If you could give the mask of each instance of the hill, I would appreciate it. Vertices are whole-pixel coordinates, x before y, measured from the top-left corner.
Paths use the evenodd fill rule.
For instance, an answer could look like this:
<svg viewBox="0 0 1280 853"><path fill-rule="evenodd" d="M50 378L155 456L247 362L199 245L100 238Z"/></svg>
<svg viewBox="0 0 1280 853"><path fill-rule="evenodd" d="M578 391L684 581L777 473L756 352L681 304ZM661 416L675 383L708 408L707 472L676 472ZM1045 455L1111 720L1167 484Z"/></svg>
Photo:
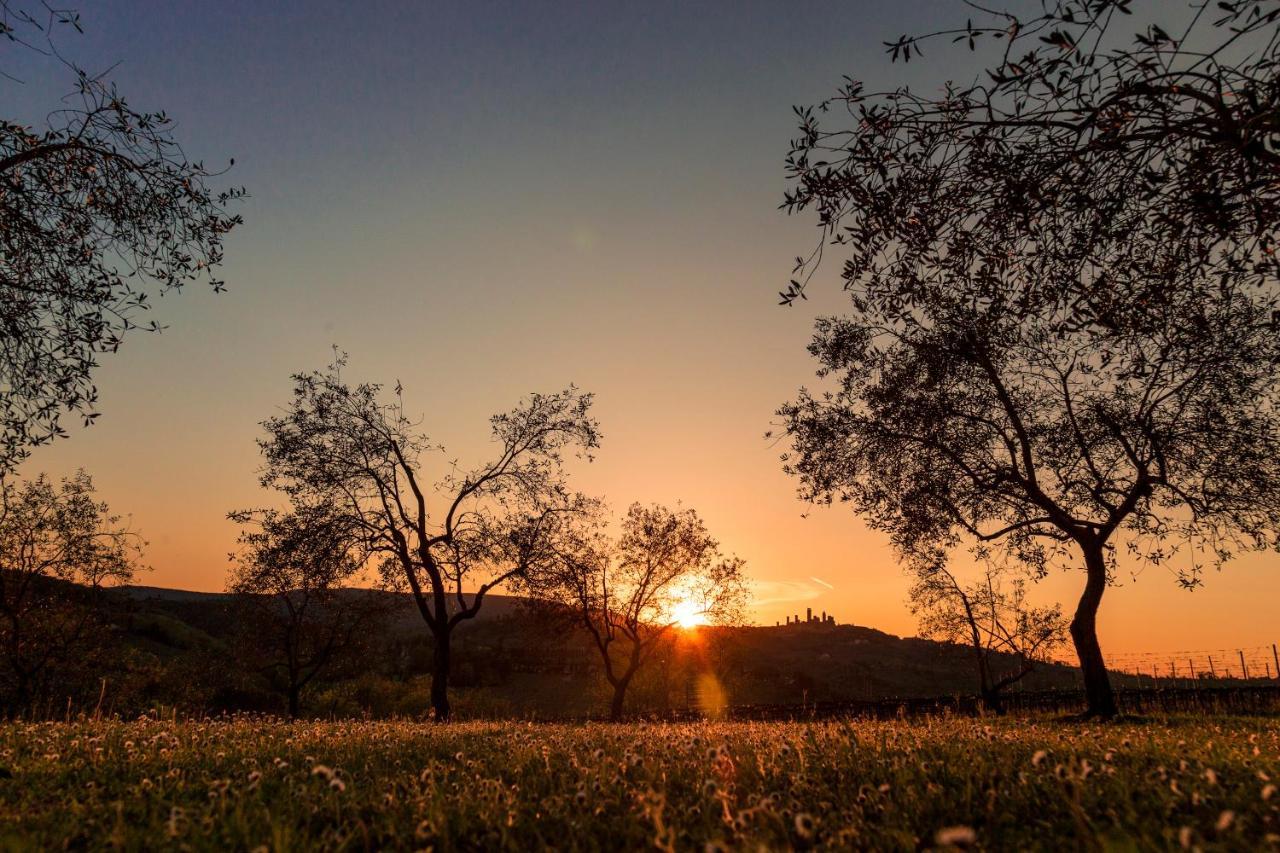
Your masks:
<svg viewBox="0 0 1280 853"><path fill-rule="evenodd" d="M633 687L629 699L637 710L669 711L697 705L699 685L711 675L732 704L785 704L894 698L968 695L975 692L971 654L966 648L917 638L904 638L863 626L809 623L766 627L703 628L676 636ZM597 655L584 634L569 626L546 624L523 607L519 597L489 595L477 618L461 625L454 643L455 677L460 706L533 716L585 715L598 711L604 696ZM235 626L231 595L139 586L121 589L129 617L123 623L129 643L143 653L212 679L212 662L224 663ZM424 695L431 642L410 595L386 591L348 590L344 594L383 596L387 614L362 670L329 687L328 701L334 713L354 703L389 701L386 694L395 693L400 711L417 710L416 698ZM1071 688L1078 684L1076 669L1061 665L1044 666L1025 680L1025 689ZM234 689L229 697L212 702L217 707L234 708L248 701ZM996 661L997 670L1017 664L1010 658Z"/></svg>

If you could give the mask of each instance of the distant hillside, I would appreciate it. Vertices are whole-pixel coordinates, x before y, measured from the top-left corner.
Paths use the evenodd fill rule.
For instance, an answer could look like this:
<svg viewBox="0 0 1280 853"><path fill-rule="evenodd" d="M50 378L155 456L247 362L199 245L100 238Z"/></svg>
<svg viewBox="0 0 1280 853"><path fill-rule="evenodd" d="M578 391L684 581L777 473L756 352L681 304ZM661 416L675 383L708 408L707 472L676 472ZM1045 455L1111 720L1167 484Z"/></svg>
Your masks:
<svg viewBox="0 0 1280 853"><path fill-rule="evenodd" d="M915 638L902 638L867 627L808 623L779 626L699 629L695 634L679 635L632 689L636 709L666 710L695 704L696 684L701 676L712 674L734 704L798 704L806 702L962 695L975 693L972 659L967 648ZM591 713L599 709L603 691L596 654L585 635L569 626L540 624L514 596L488 595L477 619L462 624L455 640L455 685L463 696L512 713L559 716ZM231 595L137 586L120 590L130 604L129 634L141 649L165 659L221 654L235 626ZM425 676L432 641L409 594L349 589L348 594L386 596L389 613L379 641L384 651L371 656L370 673L381 667L391 678L407 683ZM1079 684L1075 668L1052 664L1026 678L1025 689L1070 688ZM996 662L997 671L1017 665L1012 658Z"/></svg>

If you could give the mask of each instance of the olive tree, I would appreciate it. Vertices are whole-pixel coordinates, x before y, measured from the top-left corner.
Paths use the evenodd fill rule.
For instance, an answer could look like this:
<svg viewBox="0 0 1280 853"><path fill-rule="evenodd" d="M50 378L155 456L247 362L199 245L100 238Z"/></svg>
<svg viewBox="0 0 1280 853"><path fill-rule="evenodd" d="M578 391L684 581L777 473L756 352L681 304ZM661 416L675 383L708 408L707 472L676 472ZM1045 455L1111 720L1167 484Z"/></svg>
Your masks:
<svg viewBox="0 0 1280 853"><path fill-rule="evenodd" d="M30 711L32 704L67 684L69 671L82 665L103 642L102 591L130 581L137 570L143 544L139 536L97 499L90 475L82 471L57 483L43 474L18 484L9 479L0 480L0 653L8 711Z"/></svg>
<svg viewBox="0 0 1280 853"><path fill-rule="evenodd" d="M259 442L265 461L262 484L285 492L295 508L325 506L354 534L368 559L377 560L384 580L395 589L408 589L433 639L431 703L438 721L450 718L448 686L453 630L478 614L488 591L521 576L549 556L549 532L560 517L579 511L576 498L567 491L563 468L566 452L588 456L599 444L598 426L590 414L591 396L571 387L553 394L531 394L511 410L489 419L495 451L489 460L467 469L445 461L442 447L432 445L406 413L399 388L388 398L377 384L349 384L341 374L346 358L340 355L326 370L295 375L293 398L285 413L262 422L268 436ZM435 480L428 466L433 457L437 464Z"/></svg>
<svg viewBox="0 0 1280 853"><path fill-rule="evenodd" d="M262 673L270 684L285 697L289 718L298 718L303 693L320 675L333 672L340 663L353 661L365 646L360 635L377 627L379 595L373 591L347 588L359 580L365 569L360 543L342 515L320 505L290 512L270 510L232 512L230 518L246 525L227 582L227 590L235 595L239 660Z"/></svg>
<svg viewBox="0 0 1280 853"><path fill-rule="evenodd" d="M975 579L967 583L944 563L917 567L916 579L909 593L912 611L918 617L920 634L937 640L966 645L972 653L978 678L980 697L985 708L998 714L1003 712L1002 692L1027 676L1056 649L1066 642L1067 624L1059 605L1035 607L1026 599L1026 578L1010 576L1009 565L983 560L983 570ZM1012 668L1003 665L1013 658Z"/></svg>
<svg viewBox="0 0 1280 853"><path fill-rule="evenodd" d="M783 303L801 298L824 252L841 252L850 313L820 320L811 350L834 385L800 397L781 411L794 446L786 461L809 499L847 501L911 559L939 560L967 542L995 546L1041 573L1055 566L1083 567L1085 583L1070 626L1092 716L1117 712L1096 628L1097 611L1119 555L1171 566L1188 587L1240 549L1275 547L1280 521L1280 320L1275 243L1280 186L1277 4L1270 0L1199 4L1179 14L1171 4L1147 4L1134 22L1130 0L1059 0L1030 18L995 11L941 36L998 50L973 81L925 94L905 88L874 93L851 79L831 102L798 111L801 127L787 164L792 181L783 205L792 212L815 210L822 235L817 252L799 261ZM928 36L890 42L895 59L916 55Z"/></svg>
<svg viewBox="0 0 1280 853"><path fill-rule="evenodd" d="M676 627L692 628L702 624L730 624L740 619L747 594L742 559L723 556L718 545L695 510L633 504L621 522L617 537L608 536L606 519L599 504L594 502L582 515L565 518L553 539L550 557L525 576L523 587L538 602L562 613L586 631L600 655L605 677L612 690L610 718L615 721L622 719L627 689L661 643Z"/></svg>
<svg viewBox="0 0 1280 853"><path fill-rule="evenodd" d="M0 45L35 50L57 58L67 68L75 91L35 126L15 116L0 119L0 469L9 470L28 455L30 448L65 434L62 416L77 412L87 425L97 417L93 375L101 355L116 350L129 330L159 326L138 319L155 295L203 278L217 292L224 288L214 272L223 260L223 236L242 220L226 208L244 193L240 189L213 190L208 182L219 175L184 154L168 113L135 109L113 83L61 59L51 42L50 31L60 25L80 25L74 12L0 1ZM0 85L19 85L10 75Z"/></svg>

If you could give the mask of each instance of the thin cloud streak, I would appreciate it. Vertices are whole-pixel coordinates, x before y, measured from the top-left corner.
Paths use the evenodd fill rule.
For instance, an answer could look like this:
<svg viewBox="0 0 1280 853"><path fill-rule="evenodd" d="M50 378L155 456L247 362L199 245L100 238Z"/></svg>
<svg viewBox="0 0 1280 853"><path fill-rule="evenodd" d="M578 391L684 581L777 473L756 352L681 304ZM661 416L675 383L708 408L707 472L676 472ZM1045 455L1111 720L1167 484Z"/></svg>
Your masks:
<svg viewBox="0 0 1280 853"><path fill-rule="evenodd" d="M785 603L812 600L820 597L823 591L804 581L755 580L752 584L753 594L752 604L756 607Z"/></svg>

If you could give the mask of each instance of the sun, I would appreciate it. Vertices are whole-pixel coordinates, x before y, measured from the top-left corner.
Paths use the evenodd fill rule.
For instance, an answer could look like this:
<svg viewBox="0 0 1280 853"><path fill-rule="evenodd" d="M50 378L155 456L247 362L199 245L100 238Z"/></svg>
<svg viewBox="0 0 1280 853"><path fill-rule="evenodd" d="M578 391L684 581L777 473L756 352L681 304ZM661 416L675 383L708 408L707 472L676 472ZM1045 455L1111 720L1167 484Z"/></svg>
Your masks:
<svg viewBox="0 0 1280 853"><path fill-rule="evenodd" d="M677 626L683 629L692 629L709 623L704 609L700 608L699 604L690 598L684 598L675 602L672 607L672 619Z"/></svg>

